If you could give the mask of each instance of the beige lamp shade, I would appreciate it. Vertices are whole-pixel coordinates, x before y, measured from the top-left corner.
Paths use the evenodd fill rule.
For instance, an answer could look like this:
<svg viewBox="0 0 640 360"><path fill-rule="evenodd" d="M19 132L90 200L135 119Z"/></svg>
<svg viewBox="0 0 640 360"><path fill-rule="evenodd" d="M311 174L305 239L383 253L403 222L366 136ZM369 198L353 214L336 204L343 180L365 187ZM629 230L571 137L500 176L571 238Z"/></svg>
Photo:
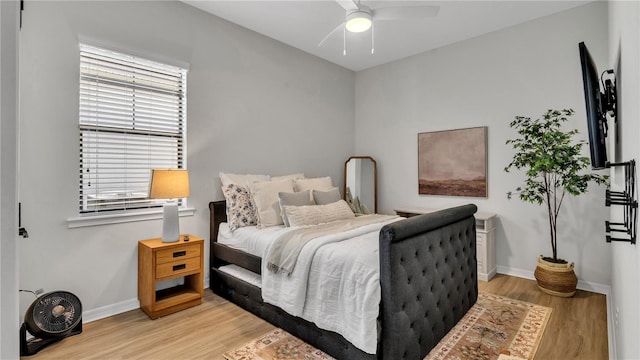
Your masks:
<svg viewBox="0 0 640 360"><path fill-rule="evenodd" d="M149 194L149 198L154 199L172 199L188 197L190 193L188 170L176 169L153 169L152 172Z"/></svg>

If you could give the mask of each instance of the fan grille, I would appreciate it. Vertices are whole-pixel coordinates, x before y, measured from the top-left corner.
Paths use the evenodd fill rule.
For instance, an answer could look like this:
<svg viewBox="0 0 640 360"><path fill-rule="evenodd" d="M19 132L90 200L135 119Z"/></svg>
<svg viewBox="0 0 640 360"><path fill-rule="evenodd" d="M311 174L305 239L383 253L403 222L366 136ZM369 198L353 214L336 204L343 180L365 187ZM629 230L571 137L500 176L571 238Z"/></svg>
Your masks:
<svg viewBox="0 0 640 360"><path fill-rule="evenodd" d="M81 319L81 304L78 298L73 294L66 292L57 292L46 294L39 298L34 304L32 313L34 321L37 327L44 331L51 333L62 333L76 326Z"/></svg>

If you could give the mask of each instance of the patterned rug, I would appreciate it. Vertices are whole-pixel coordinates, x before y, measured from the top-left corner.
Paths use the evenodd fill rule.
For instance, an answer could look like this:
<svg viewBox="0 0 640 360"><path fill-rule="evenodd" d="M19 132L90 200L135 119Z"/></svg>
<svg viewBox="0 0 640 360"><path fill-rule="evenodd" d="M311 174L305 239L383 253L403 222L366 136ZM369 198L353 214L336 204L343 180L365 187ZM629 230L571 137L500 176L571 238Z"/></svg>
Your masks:
<svg viewBox="0 0 640 360"><path fill-rule="evenodd" d="M252 341L237 349L228 352L222 355L228 360L333 360L333 358L281 329L276 329Z"/></svg>
<svg viewBox="0 0 640 360"><path fill-rule="evenodd" d="M492 294L480 293L477 302L460 321L439 343L427 356L425 360L483 359L533 359L552 311L550 308L508 298Z"/></svg>
<svg viewBox="0 0 640 360"><path fill-rule="evenodd" d="M424 360L456 360L460 359L473 360L506 359L533 359L551 312L551 308L511 299L496 295L480 293L477 302L462 319L427 356ZM280 329L276 329L238 348L223 355L228 360L332 360L333 358Z"/></svg>

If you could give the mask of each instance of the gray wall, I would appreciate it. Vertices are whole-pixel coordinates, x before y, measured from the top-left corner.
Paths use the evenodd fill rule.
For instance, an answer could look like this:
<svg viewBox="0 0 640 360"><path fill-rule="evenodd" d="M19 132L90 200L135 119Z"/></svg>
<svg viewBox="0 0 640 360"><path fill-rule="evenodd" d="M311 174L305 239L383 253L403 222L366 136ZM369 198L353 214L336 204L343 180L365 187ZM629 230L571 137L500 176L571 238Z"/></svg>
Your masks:
<svg viewBox="0 0 640 360"><path fill-rule="evenodd" d="M443 207L473 202L483 211L497 213L496 246L498 271L531 278L538 254L551 254L545 207L508 199L505 194L522 184L523 176L518 172L505 173L503 169L511 160L514 151L504 141L517 135L508 125L515 115L539 116L549 108L573 108L576 112L567 128L579 128L581 139L587 139L584 100L578 46L579 41L585 40L597 64L607 64L607 5L601 1L557 14L356 73L356 153L372 155L378 162L379 211L389 213L401 206ZM417 133L471 127L488 126L488 198L479 198L418 195L417 165ZM560 215L558 235L559 256L575 263L580 286L606 292L611 282L611 247L604 242L604 220L609 216L604 204L604 187L593 186L585 196L567 199ZM588 157L588 148L584 147L584 154Z"/></svg>
<svg viewBox="0 0 640 360"><path fill-rule="evenodd" d="M618 82L618 120L621 136L616 147L612 145L616 143L613 136L609 154L618 161L640 160L640 145L638 141L640 134L640 102L640 33L640 6L639 2L610 1L609 6L609 63L603 62L599 69L604 70L605 63L616 71ZM640 246L626 243L612 243L612 313L609 318L613 322L614 337L609 346L615 350L618 359L640 359L640 319L638 298L640 297ZM612 189L620 191L625 186L621 170L612 170ZM611 217L613 221L622 221L621 207L611 207Z"/></svg>
<svg viewBox="0 0 640 360"><path fill-rule="evenodd" d="M181 218L181 231L208 239L208 201L223 199L218 176L219 171L279 175L302 171L308 176L332 176L336 186L341 186L344 160L353 153L354 74L350 71L178 2L155 1L107 2L30 2L26 3L21 40L21 193L24 223L32 237L20 242L20 286L29 289L65 289L78 294L90 316L135 307L137 294L137 240L161 236L161 220L156 220L68 229L66 220L78 215L78 97L79 61L78 42L83 40L167 62L189 64L188 83L188 143L187 166L190 171L191 193L188 204L197 210L194 217ZM23 293L21 311L34 299L32 295Z"/></svg>
<svg viewBox="0 0 640 360"><path fill-rule="evenodd" d="M0 160L0 307L0 359L7 359L18 358L19 354L18 329L19 325L18 296L19 283L16 270L18 266L17 231L17 174L18 167L17 160L18 111L18 81L17 72L18 66L19 30L18 17L20 4L16 1L1 1L0 6L0 145L1 149Z"/></svg>

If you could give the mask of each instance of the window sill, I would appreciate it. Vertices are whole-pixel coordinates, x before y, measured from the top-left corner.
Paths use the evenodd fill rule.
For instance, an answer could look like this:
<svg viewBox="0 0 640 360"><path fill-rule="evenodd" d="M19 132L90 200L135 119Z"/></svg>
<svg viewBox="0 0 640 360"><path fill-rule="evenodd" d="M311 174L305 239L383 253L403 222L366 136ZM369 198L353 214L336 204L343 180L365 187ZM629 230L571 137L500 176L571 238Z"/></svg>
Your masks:
<svg viewBox="0 0 640 360"><path fill-rule="evenodd" d="M163 219L163 210L160 208L152 210L133 211L125 213L95 215L91 214L70 218L67 219L68 228L76 228L112 224L150 220ZM192 216L195 214L195 208L179 208L179 217Z"/></svg>

